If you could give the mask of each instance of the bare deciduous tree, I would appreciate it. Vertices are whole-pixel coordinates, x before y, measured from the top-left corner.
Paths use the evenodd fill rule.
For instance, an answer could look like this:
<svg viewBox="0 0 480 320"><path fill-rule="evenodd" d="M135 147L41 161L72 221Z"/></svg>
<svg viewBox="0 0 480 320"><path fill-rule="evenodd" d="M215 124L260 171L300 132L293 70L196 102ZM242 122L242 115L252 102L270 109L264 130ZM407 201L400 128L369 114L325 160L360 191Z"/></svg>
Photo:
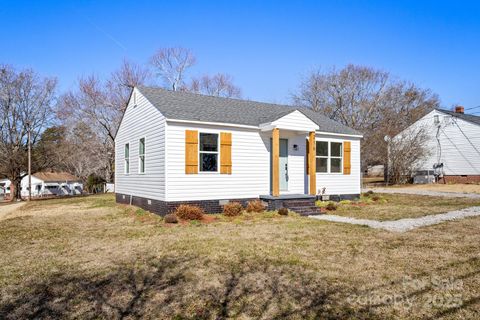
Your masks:
<svg viewBox="0 0 480 320"><path fill-rule="evenodd" d="M407 129L389 141L388 146L388 166L387 166L389 182L395 184L405 183L409 181L414 173L421 168L424 159L430 155L430 151L428 145L429 136L425 128L417 128Z"/></svg>
<svg viewBox="0 0 480 320"><path fill-rule="evenodd" d="M148 80L149 74L147 70L135 64L124 61L120 69L114 72L107 81L102 81L96 76L91 76L79 79L78 91L68 92L61 97L57 114L66 126L72 128L80 128L76 125L80 123L88 124L90 130L94 133L92 137L96 139L96 146L101 146L102 154L105 160L98 163L108 163L103 174L99 175L107 181L113 181L114 171L114 139L122 116L128 102L129 96L133 87L144 84ZM93 149L92 154L97 153Z"/></svg>
<svg viewBox="0 0 480 320"><path fill-rule="evenodd" d="M313 72L310 76L303 80L298 94L294 95L294 100L297 104L311 108L315 111L321 112L331 118L351 127L360 129L374 124L378 119L377 115L383 94L387 87L389 79L389 74L385 72L366 67L349 65L338 71L334 69L328 72L323 73L318 70Z"/></svg>
<svg viewBox="0 0 480 320"><path fill-rule="evenodd" d="M410 83L395 80L386 72L367 67L349 65L342 69L323 72L317 70L313 72L301 82L298 93L293 96L294 102L299 105L308 107L348 126L361 131L364 135L362 142L362 165L364 169L369 165L386 164L387 158L387 146L384 140L385 135L394 136L425 114L429 110L439 105L438 97L427 90L422 89Z"/></svg>
<svg viewBox="0 0 480 320"><path fill-rule="evenodd" d="M16 71L12 66L0 66L0 175L5 176L12 182L13 190L11 190L12 200L19 199L21 195L20 184L27 171L28 130L31 132L31 144L35 145L44 129L49 125L52 119L52 107L55 97L56 79L50 78L41 78L32 70ZM40 163L33 162L32 167L33 171L41 170Z"/></svg>
<svg viewBox="0 0 480 320"><path fill-rule="evenodd" d="M212 76L206 75L199 78L193 78L189 87L185 89L192 92L200 93L213 96L228 97L241 97L241 92L240 88L233 83L233 79L232 75L219 73Z"/></svg>
<svg viewBox="0 0 480 320"><path fill-rule="evenodd" d="M185 85L184 80L186 71L196 63L196 59L192 52L188 49L180 47L175 47L171 48L161 48L151 57L150 62L154 69L155 74L163 80L168 87L175 91L179 89Z"/></svg>

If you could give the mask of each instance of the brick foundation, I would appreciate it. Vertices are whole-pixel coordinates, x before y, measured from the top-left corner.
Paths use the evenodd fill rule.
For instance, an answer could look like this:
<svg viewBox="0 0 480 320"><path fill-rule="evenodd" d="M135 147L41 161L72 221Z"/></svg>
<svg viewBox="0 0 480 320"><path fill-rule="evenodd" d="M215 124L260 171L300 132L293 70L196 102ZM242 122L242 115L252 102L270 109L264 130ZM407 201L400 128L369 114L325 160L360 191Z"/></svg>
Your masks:
<svg viewBox="0 0 480 320"><path fill-rule="evenodd" d="M448 175L439 179L439 183L451 183L456 184L454 183L472 184L476 184L480 183L480 175Z"/></svg>
<svg viewBox="0 0 480 320"><path fill-rule="evenodd" d="M173 201L169 202L158 200L150 199L134 196L132 196L130 201L130 195L127 195L116 193L116 202L124 204L131 204L133 205L162 216L172 212L180 205L184 204L196 206L200 207L208 213L220 213L223 211L223 207L220 203L221 201L240 202L244 206L246 206L247 202L259 198L235 199L225 199L209 200L187 201Z"/></svg>
<svg viewBox="0 0 480 320"><path fill-rule="evenodd" d="M130 204L159 215L163 216L174 211L179 205L186 204L200 207L208 213L221 213L223 210L223 205L220 204L221 201L239 202L244 206L246 206L248 201L257 200L260 198L231 199L204 200L192 201L174 201L168 202L160 200L151 199L123 194L116 193L116 202L123 204ZM288 200L277 200L273 201L266 201L267 205L267 210L276 210L282 207L288 207ZM351 200L359 197L360 195L353 194L351 195L331 195L329 200L338 201L347 199ZM309 200L314 204L315 198Z"/></svg>

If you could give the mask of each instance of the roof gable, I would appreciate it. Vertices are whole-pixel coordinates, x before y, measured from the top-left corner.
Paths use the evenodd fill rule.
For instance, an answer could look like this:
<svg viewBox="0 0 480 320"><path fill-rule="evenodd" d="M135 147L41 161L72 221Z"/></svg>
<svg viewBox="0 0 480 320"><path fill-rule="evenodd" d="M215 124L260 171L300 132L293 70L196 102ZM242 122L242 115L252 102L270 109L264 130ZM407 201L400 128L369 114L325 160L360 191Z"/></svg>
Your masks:
<svg viewBox="0 0 480 320"><path fill-rule="evenodd" d="M154 87L141 86L137 88L149 102L153 105L169 120L177 120L211 122L241 125L245 125L258 127L263 124L272 122L296 111L303 113L306 117L318 125L320 131L343 134L358 135L362 135L357 131L343 125L309 109L292 107L293 106L266 103L253 101L210 96L186 92L172 91Z"/></svg>
<svg viewBox="0 0 480 320"><path fill-rule="evenodd" d="M435 110L448 115L470 122L477 125L480 125L480 116L473 115L469 114L459 113L452 111L436 108Z"/></svg>
<svg viewBox="0 0 480 320"><path fill-rule="evenodd" d="M268 126L275 127L280 129L284 129L300 131L312 131L319 130L319 126L313 121L298 110L295 110L285 115L274 121L267 124Z"/></svg>

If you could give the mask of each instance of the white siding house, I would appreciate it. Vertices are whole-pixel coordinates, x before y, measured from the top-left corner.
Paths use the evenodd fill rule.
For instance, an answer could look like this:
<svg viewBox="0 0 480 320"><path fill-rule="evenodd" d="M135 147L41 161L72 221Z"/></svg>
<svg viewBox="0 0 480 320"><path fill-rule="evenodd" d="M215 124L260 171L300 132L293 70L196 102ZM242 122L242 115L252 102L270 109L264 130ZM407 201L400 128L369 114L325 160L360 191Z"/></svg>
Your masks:
<svg viewBox="0 0 480 320"><path fill-rule="evenodd" d="M116 155L115 189L117 202L134 204L163 215L182 203L192 203L203 207L209 212L219 212L222 203L229 200L244 201L261 198L267 201L290 199L314 199L318 195L328 195L334 198L354 198L360 194L360 144L361 134L309 110L242 100L221 98L148 87L133 88L130 100L115 139ZM307 171L308 157L307 143L310 133L314 133L314 151L319 142L326 143L325 154L311 157L314 167L318 169L313 178Z"/></svg>
<svg viewBox="0 0 480 320"><path fill-rule="evenodd" d="M415 131L422 129L428 134L428 140L427 144L429 151L429 155L423 159L420 165L420 171L436 171L441 182L480 182L480 116L464 114L464 107L457 107L455 112L441 109L435 109L420 119L407 129Z"/></svg>
<svg viewBox="0 0 480 320"><path fill-rule="evenodd" d="M38 172L31 175L32 192L31 193L32 197L56 196L77 195L81 195L83 192L83 183L80 179L70 174L63 172ZM9 196L11 192L11 181L7 179L0 180L0 195ZM29 183L28 176L25 176L21 182L21 197L29 197Z"/></svg>

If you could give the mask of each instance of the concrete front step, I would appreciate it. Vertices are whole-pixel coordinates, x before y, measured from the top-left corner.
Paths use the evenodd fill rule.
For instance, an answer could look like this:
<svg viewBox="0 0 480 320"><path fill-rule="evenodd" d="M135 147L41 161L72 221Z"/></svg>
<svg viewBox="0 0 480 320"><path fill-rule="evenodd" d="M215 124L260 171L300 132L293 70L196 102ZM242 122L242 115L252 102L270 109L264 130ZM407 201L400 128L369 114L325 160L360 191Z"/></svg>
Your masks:
<svg viewBox="0 0 480 320"><path fill-rule="evenodd" d="M295 200L293 201L284 201L283 204L286 207L298 207L311 206L315 206L315 201L309 200Z"/></svg>
<svg viewBox="0 0 480 320"><path fill-rule="evenodd" d="M321 208L314 206L302 206L300 207L288 207L288 209L299 214L303 216L314 215L318 215L322 214L321 209Z"/></svg>

